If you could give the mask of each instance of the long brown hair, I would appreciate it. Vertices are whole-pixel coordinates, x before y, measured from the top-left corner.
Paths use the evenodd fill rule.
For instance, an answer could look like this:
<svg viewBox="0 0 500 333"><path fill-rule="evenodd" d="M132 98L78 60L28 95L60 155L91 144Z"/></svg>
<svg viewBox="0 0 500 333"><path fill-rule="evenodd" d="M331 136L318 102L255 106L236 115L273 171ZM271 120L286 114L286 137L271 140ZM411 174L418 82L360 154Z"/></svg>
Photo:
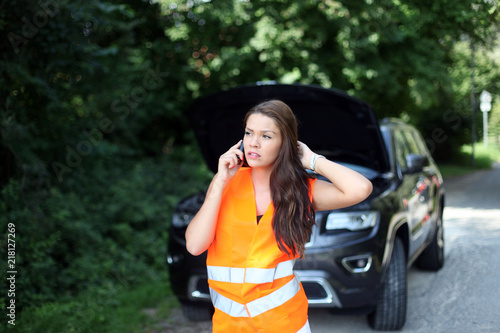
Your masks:
<svg viewBox="0 0 500 333"><path fill-rule="evenodd" d="M279 249L284 252L294 257L298 254L302 257L313 226L315 222L315 214L310 197L309 178L313 178L303 168L298 152L298 125L296 117L288 105L279 100L269 100L254 106L246 115L244 121L245 127L250 115L259 113L269 117L274 120L281 133L282 139L282 146L273 167L270 179L270 187L274 211L272 226Z"/></svg>

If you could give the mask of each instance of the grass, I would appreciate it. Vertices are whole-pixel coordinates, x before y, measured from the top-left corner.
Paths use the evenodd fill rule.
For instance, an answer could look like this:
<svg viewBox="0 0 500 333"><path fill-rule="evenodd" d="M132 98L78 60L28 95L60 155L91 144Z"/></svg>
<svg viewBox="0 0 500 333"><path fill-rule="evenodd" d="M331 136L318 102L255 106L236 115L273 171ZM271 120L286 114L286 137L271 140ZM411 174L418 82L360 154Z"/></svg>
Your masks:
<svg viewBox="0 0 500 333"><path fill-rule="evenodd" d="M500 146L493 144L489 144L487 148L481 143L476 143L474 151L474 167L472 164L472 145L464 145L461 149L461 154L451 163L438 164L444 178L448 178L458 176L482 169L490 169L494 162L500 161Z"/></svg>
<svg viewBox="0 0 500 333"><path fill-rule="evenodd" d="M178 306L177 300L173 297L168 284L164 281L159 281L128 288L112 287L87 292L75 299L46 304L38 308L25 309L16 320L16 326L9 325L8 332L61 333L133 333L144 332L161 320L167 317L171 309ZM154 316L149 315L145 310L155 308Z"/></svg>

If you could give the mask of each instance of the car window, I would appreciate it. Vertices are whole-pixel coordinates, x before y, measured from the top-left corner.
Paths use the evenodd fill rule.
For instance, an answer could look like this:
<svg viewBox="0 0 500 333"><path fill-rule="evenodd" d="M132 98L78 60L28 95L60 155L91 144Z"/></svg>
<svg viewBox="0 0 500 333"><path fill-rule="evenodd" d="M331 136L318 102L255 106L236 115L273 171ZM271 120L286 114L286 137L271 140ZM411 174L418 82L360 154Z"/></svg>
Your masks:
<svg viewBox="0 0 500 333"><path fill-rule="evenodd" d="M405 130L404 133L405 138L408 145L409 151L409 153L418 154L422 155L422 152L416 141L416 140L411 130Z"/></svg>
<svg viewBox="0 0 500 333"><path fill-rule="evenodd" d="M396 159L397 164L400 166L401 170L407 169L407 165L406 156L409 152L408 145L407 147L406 141L403 134L400 130L395 130L394 135L394 140Z"/></svg>
<svg viewBox="0 0 500 333"><path fill-rule="evenodd" d="M412 132L419 149L420 154L425 156L428 155L428 151L426 147L426 145L421 135L417 130L413 130Z"/></svg>

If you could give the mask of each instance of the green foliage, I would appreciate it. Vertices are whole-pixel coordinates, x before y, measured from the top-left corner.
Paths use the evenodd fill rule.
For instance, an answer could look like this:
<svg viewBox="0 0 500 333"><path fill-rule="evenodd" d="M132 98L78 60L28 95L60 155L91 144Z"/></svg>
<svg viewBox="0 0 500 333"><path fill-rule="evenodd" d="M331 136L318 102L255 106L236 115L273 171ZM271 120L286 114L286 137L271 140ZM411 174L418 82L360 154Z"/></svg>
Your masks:
<svg viewBox="0 0 500 333"><path fill-rule="evenodd" d="M482 144L476 144L474 147L474 165L472 165L472 145L465 145L461 147L460 154L455 155L452 164L440 164L440 169L444 177L447 178L461 175L482 169L490 169L494 163L500 163L500 145L489 145L486 147Z"/></svg>
<svg viewBox="0 0 500 333"><path fill-rule="evenodd" d="M499 98L498 96L495 102L494 102L492 110L488 113L489 133L490 141L498 146L500 146L500 103Z"/></svg>
<svg viewBox="0 0 500 333"><path fill-rule="evenodd" d="M500 161L500 146L496 145L488 145L486 148L483 143L479 143L474 146L474 151L475 163L477 167L482 168L491 168L492 164ZM467 157L469 162L471 160L472 152L472 145L465 145L461 148L462 156Z"/></svg>
<svg viewBox="0 0 500 333"><path fill-rule="evenodd" d="M132 289L122 286L94 289L86 292L75 298L63 300L56 303L47 303L39 307L26 309L16 321L18 325L9 327L8 332L26 333L31 332L58 333L69 333L73 332L86 333L104 332L108 333L141 332L143 327L154 324L154 320L145 313L144 309L155 307L158 303L162 303L161 313L156 315L166 315L167 311L177 304L170 292L168 285L163 282L142 284Z"/></svg>
<svg viewBox="0 0 500 333"><path fill-rule="evenodd" d="M205 3L161 0L163 12L172 24L164 29L166 34L176 41L176 52L170 53L173 60L185 59L181 66L194 74L186 79L186 86L196 97L219 89L261 80L274 80L289 83L295 82L316 84L343 89L371 104L380 118L387 116L404 117L421 129L428 140L435 143L432 132L442 128L448 139L432 148L438 160L449 160L470 137L470 119L463 117L470 109L470 55L461 53L454 47L464 38L471 40L481 51L494 47L498 29L499 12L493 3L473 0L455 3L452 7L448 1L347 1L297 1L287 2L265 1L217 1ZM477 71L476 76L481 79L476 89L494 85L499 68L494 66L491 71ZM460 126L446 118L462 117ZM454 72L466 73L466 77L455 77ZM456 90L456 84L469 88Z"/></svg>
<svg viewBox="0 0 500 333"><path fill-rule="evenodd" d="M7 230L7 223L13 223L16 228L17 267L19 272L16 282L16 305L19 310L29 306L35 306L67 296L72 296L95 286L120 285L134 285L142 281L166 279L166 251L167 233L173 210L180 197L200 191L210 176L197 156L187 147L162 158L132 161L116 156L90 158L72 173L72 177L58 187L51 187L47 193L33 192L23 193L22 185L14 179L2 189L0 200L0 226L2 230ZM6 308L7 294L3 293L1 307ZM5 258L7 246L3 243L0 253Z"/></svg>

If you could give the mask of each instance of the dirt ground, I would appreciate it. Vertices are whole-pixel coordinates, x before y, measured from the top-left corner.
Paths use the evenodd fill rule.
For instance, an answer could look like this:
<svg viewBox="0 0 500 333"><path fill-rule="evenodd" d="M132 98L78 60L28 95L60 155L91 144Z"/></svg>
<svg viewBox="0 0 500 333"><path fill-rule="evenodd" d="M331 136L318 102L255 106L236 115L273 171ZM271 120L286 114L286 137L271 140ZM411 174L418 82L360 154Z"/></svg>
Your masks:
<svg viewBox="0 0 500 333"><path fill-rule="evenodd" d="M143 331L143 333L208 333L212 333L212 328L211 321L197 322L190 322L184 317L180 308L174 308L170 310L168 317L160 321L154 326L150 328ZM148 309L144 311L152 316L155 316L156 309Z"/></svg>

